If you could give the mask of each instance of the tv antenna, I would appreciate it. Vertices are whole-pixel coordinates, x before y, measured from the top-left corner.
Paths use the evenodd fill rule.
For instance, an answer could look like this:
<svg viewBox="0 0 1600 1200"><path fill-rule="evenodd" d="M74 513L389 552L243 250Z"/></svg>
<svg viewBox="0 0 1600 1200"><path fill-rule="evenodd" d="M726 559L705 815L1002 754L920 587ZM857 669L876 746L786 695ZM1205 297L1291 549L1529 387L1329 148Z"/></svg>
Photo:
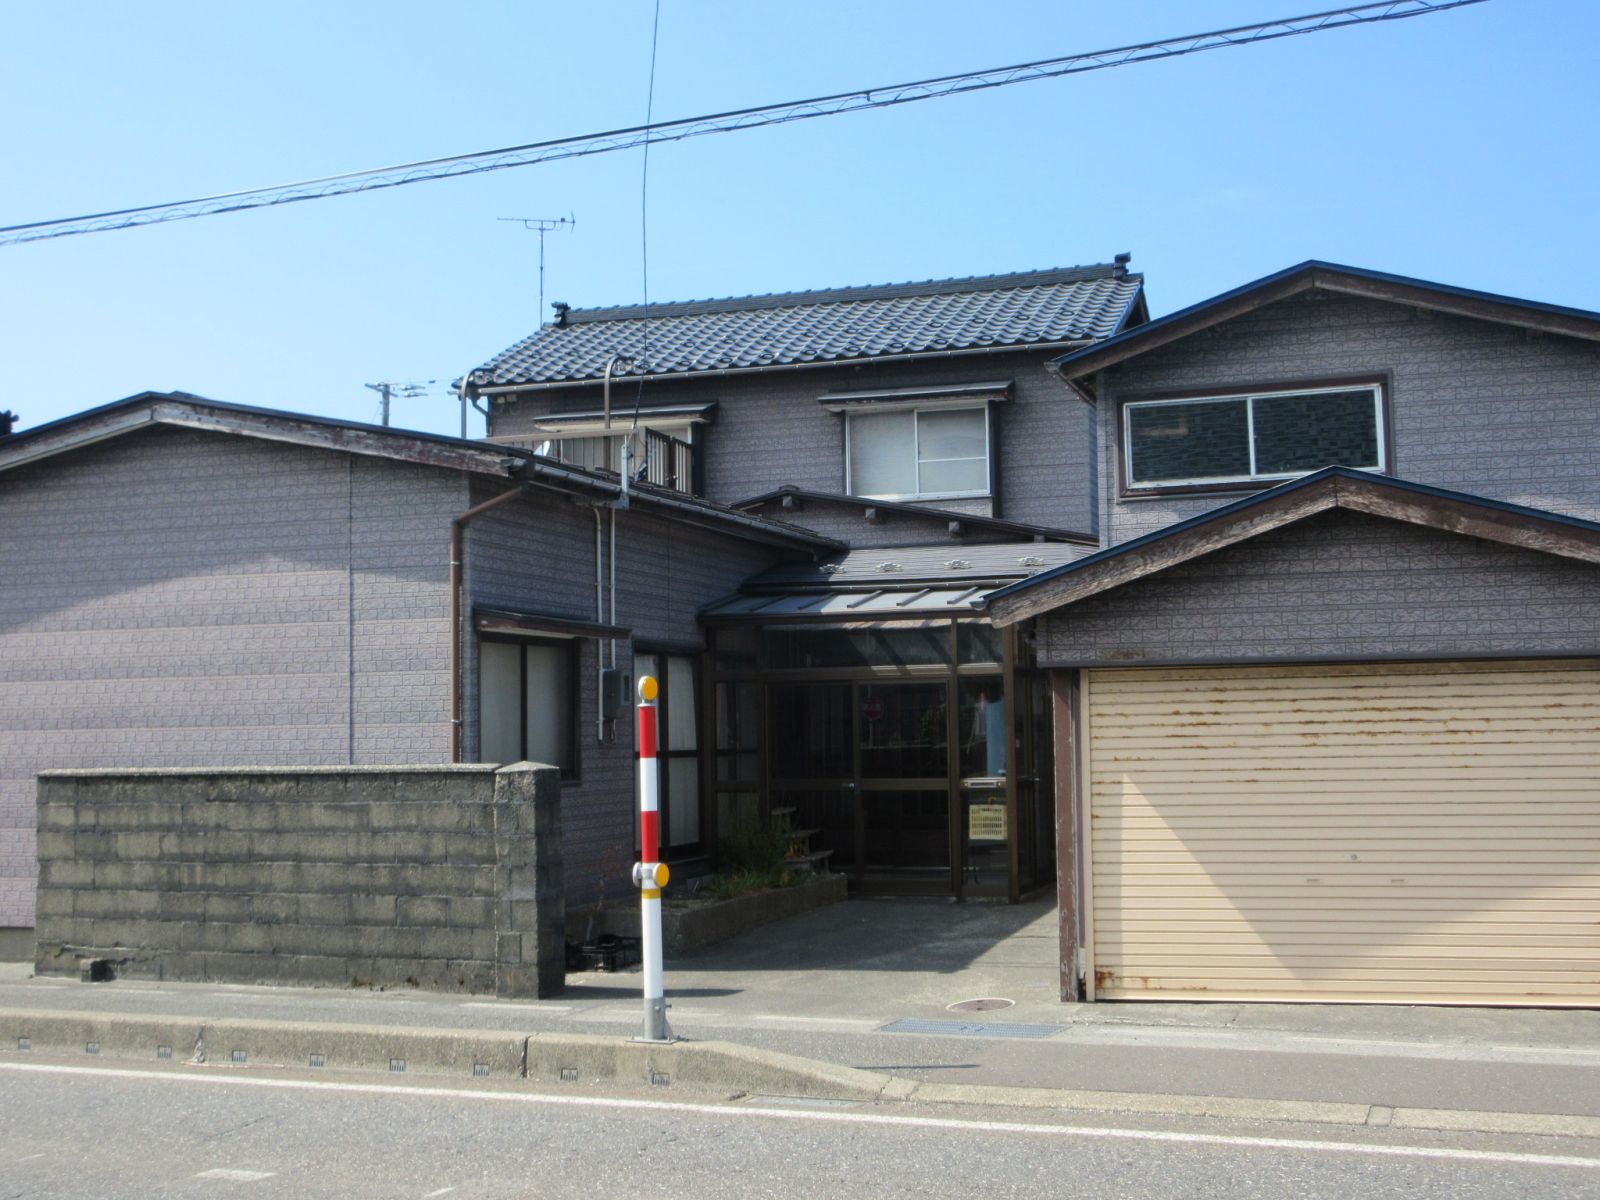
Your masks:
<svg viewBox="0 0 1600 1200"><path fill-rule="evenodd" d="M564 218L541 218L503 217L496 220L520 223L525 229L537 232L539 236L539 301L537 311L542 322L544 310L545 248L545 238L548 233L565 227L575 227L575 216L570 213Z"/></svg>
<svg viewBox="0 0 1600 1200"><path fill-rule="evenodd" d="M381 424L387 427L390 423L391 400L395 397L406 399L419 398L427 394L427 387L438 381L430 380L423 383L409 382L400 383L389 381L374 383L366 383L362 386L379 393L381 400Z"/></svg>

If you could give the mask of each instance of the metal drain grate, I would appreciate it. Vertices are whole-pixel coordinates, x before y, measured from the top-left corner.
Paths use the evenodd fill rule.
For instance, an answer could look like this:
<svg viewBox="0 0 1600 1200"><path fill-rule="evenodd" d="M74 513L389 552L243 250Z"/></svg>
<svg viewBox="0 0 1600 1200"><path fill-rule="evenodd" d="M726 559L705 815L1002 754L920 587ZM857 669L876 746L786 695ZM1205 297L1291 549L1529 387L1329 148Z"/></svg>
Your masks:
<svg viewBox="0 0 1600 1200"><path fill-rule="evenodd" d="M953 1036L1040 1039L1051 1037L1062 1030L1063 1026L1013 1023L991 1023L922 1019L901 1019L881 1027L879 1032L944 1035Z"/></svg>

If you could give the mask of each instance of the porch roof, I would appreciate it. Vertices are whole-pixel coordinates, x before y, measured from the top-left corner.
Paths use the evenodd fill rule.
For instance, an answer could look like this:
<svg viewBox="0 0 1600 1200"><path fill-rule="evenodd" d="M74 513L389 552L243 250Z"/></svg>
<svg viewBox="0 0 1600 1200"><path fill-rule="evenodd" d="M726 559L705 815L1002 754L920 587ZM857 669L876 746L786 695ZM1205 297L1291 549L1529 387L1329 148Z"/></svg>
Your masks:
<svg viewBox="0 0 1600 1200"><path fill-rule="evenodd" d="M746 581L739 594L710 605L700 615L709 618L775 619L809 617L886 619L905 616L958 615L981 608L989 591L1070 562L1092 551L1088 547L1060 542L1048 543L860 548L816 562L786 564L770 568Z"/></svg>
<svg viewBox="0 0 1600 1200"><path fill-rule="evenodd" d="M815 591L794 591L734 596L702 609L701 616L708 619L738 619L761 620L823 617L831 620L890 619L903 617L956 616L973 614L989 588L979 583L969 586L926 587L911 589L886 589Z"/></svg>

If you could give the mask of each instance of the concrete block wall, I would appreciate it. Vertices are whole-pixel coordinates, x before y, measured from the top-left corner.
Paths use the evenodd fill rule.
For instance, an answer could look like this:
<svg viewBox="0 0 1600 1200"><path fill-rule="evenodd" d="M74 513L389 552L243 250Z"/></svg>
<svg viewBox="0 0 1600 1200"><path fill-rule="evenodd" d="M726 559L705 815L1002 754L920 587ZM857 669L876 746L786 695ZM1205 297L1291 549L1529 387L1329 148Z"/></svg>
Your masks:
<svg viewBox="0 0 1600 1200"><path fill-rule="evenodd" d="M555 768L521 764L505 768L478 766L45 772L37 781L38 863L36 969L41 973L77 972L79 958L105 958L119 977L340 986L381 985L526 996L554 995L563 986L565 916L559 785Z"/></svg>
<svg viewBox="0 0 1600 1200"><path fill-rule="evenodd" d="M1107 545L1122 542L1233 501L1240 493L1119 499L1117 400L1131 393L1256 385L1388 373L1392 381L1391 473L1405 479L1591 519L1600 517L1600 345L1555 335L1539 336L1501 324L1423 311L1385 302L1310 293L1250 313L1122 364L1100 377L1101 523Z"/></svg>
<svg viewBox="0 0 1600 1200"><path fill-rule="evenodd" d="M56 768L446 762L449 756L447 547L450 518L467 506L467 485L457 473L249 438L166 427L133 433L0 475L0 827L0 929L32 926L35 870L34 782L37 771Z"/></svg>
<svg viewBox="0 0 1600 1200"><path fill-rule="evenodd" d="M1474 658L1600 653L1600 566L1362 514L1332 510L1047 614L1038 620L1040 665L1060 667L1190 663L1269 663L1303 659Z"/></svg>
<svg viewBox="0 0 1600 1200"><path fill-rule="evenodd" d="M1052 353L1007 351L923 361L781 371L710 379L651 380L646 389L646 404L719 403L714 424L701 431L706 496L721 503L736 503L786 484L837 494L845 490L844 417L823 410L818 397L833 391L1012 380L1012 400L994 405L998 468L1004 482L991 511L965 507L1009 520L1094 532L1093 410L1045 370ZM493 403L490 433L509 435L527 431L532 421L551 412L599 409L598 387L540 390ZM964 502L930 505L961 510Z"/></svg>

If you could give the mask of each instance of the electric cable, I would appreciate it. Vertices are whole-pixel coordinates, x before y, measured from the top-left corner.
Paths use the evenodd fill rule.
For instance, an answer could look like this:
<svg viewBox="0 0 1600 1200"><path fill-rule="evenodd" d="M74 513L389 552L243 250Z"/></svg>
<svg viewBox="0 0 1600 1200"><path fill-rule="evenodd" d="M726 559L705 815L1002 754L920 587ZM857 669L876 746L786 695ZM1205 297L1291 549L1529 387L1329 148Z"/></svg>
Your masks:
<svg viewBox="0 0 1600 1200"><path fill-rule="evenodd" d="M395 187L430 180L477 174L709 135L881 108L1229 47L1437 13L1485 2L1481 0L1387 0L1296 17L997 68L663 122L367 170L192 199L12 225L0 226L0 246L176 221Z"/></svg>

